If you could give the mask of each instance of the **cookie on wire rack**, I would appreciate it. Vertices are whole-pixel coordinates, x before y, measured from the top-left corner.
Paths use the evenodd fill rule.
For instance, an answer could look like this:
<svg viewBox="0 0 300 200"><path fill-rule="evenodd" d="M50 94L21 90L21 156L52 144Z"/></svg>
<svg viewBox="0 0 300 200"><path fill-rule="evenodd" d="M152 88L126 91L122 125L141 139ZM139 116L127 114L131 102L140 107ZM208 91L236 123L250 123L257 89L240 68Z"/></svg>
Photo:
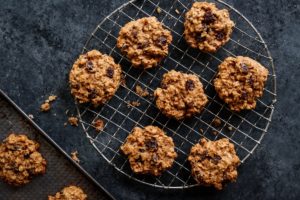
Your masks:
<svg viewBox="0 0 300 200"><path fill-rule="evenodd" d="M9 184L16 186L20 186L29 183L32 177L38 175L44 174L46 171L46 161L38 151L39 147L38 143L34 141L29 139L26 135L18 135L12 132L0 145L0 178Z"/></svg>
<svg viewBox="0 0 300 200"><path fill-rule="evenodd" d="M161 87L156 89L154 92L154 95L156 99L156 105L162 112L165 116L179 120L190 117L196 114L201 112L208 101L207 97L204 92L202 84L197 76L193 74L188 74L172 70L164 74L161 83Z"/></svg>
<svg viewBox="0 0 300 200"><path fill-rule="evenodd" d="M113 58L96 50L92 50L80 56L79 57L74 64L69 74L69 82L72 94L79 103L86 103L91 102L94 106L98 106L103 104L113 97L119 86L121 81L121 73L122 71L120 65L115 63Z"/></svg>
<svg viewBox="0 0 300 200"><path fill-rule="evenodd" d="M165 134L163 130L155 126L150 125L143 128L135 127L131 133L127 138L125 142L121 147L121 151L128 156L130 165L133 172L141 174L150 174L156 176L162 175L162 172L171 167L177 155L175 151L174 146L173 139Z"/></svg>
<svg viewBox="0 0 300 200"><path fill-rule="evenodd" d="M234 22L230 18L228 10L224 9L221 10L216 7L214 3L202 2L195 2L190 10L186 13L185 17L184 28L184 37L187 42L191 47L200 49L201 51L213 53L215 52L229 40L234 26Z"/></svg>
<svg viewBox="0 0 300 200"><path fill-rule="evenodd" d="M162 23L159 22L156 17L145 17L128 23L123 27L121 29L117 41L117 46L121 51L131 62L134 67L145 69L150 68L157 66L160 61L167 56L168 52L168 47L172 40L171 32L163 27Z"/></svg>
<svg viewBox="0 0 300 200"><path fill-rule="evenodd" d="M215 89L219 96L224 102L228 104L231 110L236 111L247 110L256 108L256 100L263 95L263 91L265 83L267 79L268 74L268 70L258 62L248 57L239 56L235 57L229 57L224 60L219 66L217 75L214 81L214 85Z"/></svg>
<svg viewBox="0 0 300 200"><path fill-rule="evenodd" d="M223 184L228 181L232 182L236 180L238 175L237 168L240 164L240 160L236 154L234 146L227 138L223 138L215 141L209 141L205 139L201 139L200 143L198 143L192 147L188 159L191 166L192 175L197 182L201 185L208 186L213 186L220 191L223 188Z"/></svg>

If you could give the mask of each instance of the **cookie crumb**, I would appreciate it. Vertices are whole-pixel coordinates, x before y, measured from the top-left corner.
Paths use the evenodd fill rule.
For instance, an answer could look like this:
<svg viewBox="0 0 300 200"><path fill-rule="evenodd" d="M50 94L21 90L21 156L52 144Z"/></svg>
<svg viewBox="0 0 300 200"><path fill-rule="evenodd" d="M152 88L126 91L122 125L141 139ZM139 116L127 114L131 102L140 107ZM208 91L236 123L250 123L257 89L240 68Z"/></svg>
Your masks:
<svg viewBox="0 0 300 200"><path fill-rule="evenodd" d="M213 119L212 124L214 127L219 127L222 123L220 119L216 117L216 118Z"/></svg>
<svg viewBox="0 0 300 200"><path fill-rule="evenodd" d="M104 127L105 124L103 120L99 119L97 119L97 120L93 122L93 125L97 131L102 131Z"/></svg>
<svg viewBox="0 0 300 200"><path fill-rule="evenodd" d="M48 101L51 102L56 100L57 98L57 96L55 95L51 95L48 97Z"/></svg>
<svg viewBox="0 0 300 200"><path fill-rule="evenodd" d="M140 102L136 101L127 101L127 106L128 108L132 107L136 107L140 106Z"/></svg>
<svg viewBox="0 0 300 200"><path fill-rule="evenodd" d="M65 112L66 116L69 112L69 109L68 108Z"/></svg>
<svg viewBox="0 0 300 200"><path fill-rule="evenodd" d="M67 126L67 122L65 122L64 124L65 128Z"/></svg>
<svg viewBox="0 0 300 200"><path fill-rule="evenodd" d="M75 162L79 163L80 161L78 157L78 151L75 151L71 152L71 157Z"/></svg>
<svg viewBox="0 0 300 200"><path fill-rule="evenodd" d="M138 95L142 97L145 97L149 95L149 93L146 88L144 90L140 85L136 85L136 86L135 90Z"/></svg>
<svg viewBox="0 0 300 200"><path fill-rule="evenodd" d="M40 106L40 108L42 112L46 112L50 110L51 106L49 105L51 104L46 102L44 103Z"/></svg>
<svg viewBox="0 0 300 200"><path fill-rule="evenodd" d="M212 131L212 134L217 135L218 135L218 132L216 131Z"/></svg>
<svg viewBox="0 0 300 200"><path fill-rule="evenodd" d="M156 10L159 15L161 12L161 8L159 7L158 6Z"/></svg>
<svg viewBox="0 0 300 200"><path fill-rule="evenodd" d="M180 15L180 11L177 9L175 9L175 12L179 15Z"/></svg>
<svg viewBox="0 0 300 200"><path fill-rule="evenodd" d="M28 114L28 117L33 120L34 118L35 117L31 114Z"/></svg>
<svg viewBox="0 0 300 200"><path fill-rule="evenodd" d="M201 129L200 127L199 132L203 134L204 132L202 128Z"/></svg>
<svg viewBox="0 0 300 200"><path fill-rule="evenodd" d="M233 127L231 126L229 126L227 127L229 131L232 131L233 129Z"/></svg>
<svg viewBox="0 0 300 200"><path fill-rule="evenodd" d="M78 126L78 118L76 117L70 117L69 116L68 121L70 124L70 125L74 126Z"/></svg>

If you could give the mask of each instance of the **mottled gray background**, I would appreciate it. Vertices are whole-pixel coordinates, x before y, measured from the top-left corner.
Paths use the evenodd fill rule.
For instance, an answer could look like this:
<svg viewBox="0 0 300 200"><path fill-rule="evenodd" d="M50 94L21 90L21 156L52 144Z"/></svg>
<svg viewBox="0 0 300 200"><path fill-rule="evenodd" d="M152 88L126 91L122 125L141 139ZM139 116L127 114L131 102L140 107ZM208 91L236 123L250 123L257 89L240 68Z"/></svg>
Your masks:
<svg viewBox="0 0 300 200"><path fill-rule="evenodd" d="M122 0L81 0L68 1L64 0L22 1L12 0L8 1L0 0L0 88L6 92L25 112L33 114L37 123L67 152L78 149L83 166L110 192L118 199L242 199L300 199L300 151L299 122L300 118L299 109L300 93L299 89L300 83L299 53L300 49L300 5L299 0L286 1L282 0L271 1L265 0L255 0L251 1L233 0L227 1L244 14L255 25L266 41L273 56L277 74L278 100L271 126L268 133L255 153L239 170L240 174L236 184L230 184L221 192L204 188L196 188L189 190L165 191L138 184L121 175L104 161L95 151L84 137L81 129L68 126L63 128L62 124L68 119L64 113L67 108L74 112L74 105L67 86L67 74L74 60L81 51L88 36L102 17L112 11L126 1ZM39 112L39 106L50 93L58 94L59 98L55 103L50 113L44 114Z"/></svg>

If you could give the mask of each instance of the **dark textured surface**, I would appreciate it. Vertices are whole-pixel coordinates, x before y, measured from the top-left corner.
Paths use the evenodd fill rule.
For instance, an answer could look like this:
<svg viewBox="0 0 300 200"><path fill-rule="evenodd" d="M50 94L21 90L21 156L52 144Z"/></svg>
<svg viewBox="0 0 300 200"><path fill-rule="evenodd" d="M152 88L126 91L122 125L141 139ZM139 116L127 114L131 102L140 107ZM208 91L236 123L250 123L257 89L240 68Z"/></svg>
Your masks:
<svg viewBox="0 0 300 200"><path fill-rule="evenodd" d="M0 199L6 200L35 199L47 199L47 195L53 195L65 187L71 185L75 185L80 187L83 189L90 199L105 200L109 198L104 192L100 190L90 181L65 158L62 153L55 148L28 122L24 118L20 113L16 111L10 103L0 94L0 141L7 137L9 133L26 134L31 139L35 140L41 145L39 150L47 162L46 174L34 177L31 182L22 187L17 187L11 186L0 180Z"/></svg>
<svg viewBox="0 0 300 200"><path fill-rule="evenodd" d="M89 34L104 15L112 11L126 0L80 1L64 1L60 0L36 1L1 1L0 14L0 87L27 113L31 113L35 116L35 120L67 153L77 149L79 152L83 167L89 171L98 181L118 199L182 199L300 199L300 185L299 181L300 173L300 138L298 134L300 117L299 110L300 93L299 88L300 83L299 79L300 73L299 65L300 59L299 52L300 44L299 40L300 32L300 4L298 0L285 1L281 0L272 1L262 0L249 1L233 0L227 1L243 13L255 25L266 41L273 56L277 74L278 98L272 123L267 135L253 156L239 169L240 173L237 183L228 185L222 192L204 188L197 188L181 191L164 191L138 184L121 175L110 166L95 151L84 136L81 129L68 126L64 128L63 123L68 119L64 111L68 109L74 113L74 104L67 85L67 74L74 60L80 52ZM39 113L39 106L50 93L58 94L59 98L53 105L53 109L47 114Z"/></svg>

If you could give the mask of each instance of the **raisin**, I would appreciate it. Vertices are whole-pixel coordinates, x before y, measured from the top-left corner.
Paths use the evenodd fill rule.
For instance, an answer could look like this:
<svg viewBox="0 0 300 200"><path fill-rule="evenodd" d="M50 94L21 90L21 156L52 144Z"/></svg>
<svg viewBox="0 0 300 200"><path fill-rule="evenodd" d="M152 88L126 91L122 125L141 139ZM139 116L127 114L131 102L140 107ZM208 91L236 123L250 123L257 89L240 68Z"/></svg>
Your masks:
<svg viewBox="0 0 300 200"><path fill-rule="evenodd" d="M97 94L97 91L95 89L91 89L93 90L90 90L90 92L88 96L89 99L93 99L96 98Z"/></svg>
<svg viewBox="0 0 300 200"><path fill-rule="evenodd" d="M242 73L243 73L247 74L248 72L248 66L246 64L242 63L241 65Z"/></svg>
<svg viewBox="0 0 300 200"><path fill-rule="evenodd" d="M145 141L145 144L148 150L151 150L156 151L158 149L158 145L156 139L152 137L152 138Z"/></svg>
<svg viewBox="0 0 300 200"><path fill-rule="evenodd" d="M167 38L164 36L160 36L157 41L157 45L161 46L162 47L166 45L167 43Z"/></svg>
<svg viewBox="0 0 300 200"><path fill-rule="evenodd" d="M203 38L201 35L201 33L195 35L195 40L200 43L200 42L204 42L206 39L205 35Z"/></svg>
<svg viewBox="0 0 300 200"><path fill-rule="evenodd" d="M225 33L221 31L222 32L217 32L216 35L216 39L220 41L224 39L225 37Z"/></svg>
<svg viewBox="0 0 300 200"><path fill-rule="evenodd" d="M246 100L248 96L247 92L243 91L242 94L242 96L241 96L243 100Z"/></svg>
<svg viewBox="0 0 300 200"><path fill-rule="evenodd" d="M218 164L218 163L222 158L218 155L216 155L211 158L211 159L214 164Z"/></svg>
<svg viewBox="0 0 300 200"><path fill-rule="evenodd" d="M161 88L163 89L167 89L167 85L163 83L161 83Z"/></svg>
<svg viewBox="0 0 300 200"><path fill-rule="evenodd" d="M30 154L25 154L24 157L24 159L29 159L30 158Z"/></svg>
<svg viewBox="0 0 300 200"><path fill-rule="evenodd" d="M107 67L106 74L109 78L113 78L114 74L114 69L111 67L109 67L108 69Z"/></svg>
<svg viewBox="0 0 300 200"><path fill-rule="evenodd" d="M253 81L252 75L249 79L249 81L248 81L251 87L253 88L254 84L254 79Z"/></svg>
<svg viewBox="0 0 300 200"><path fill-rule="evenodd" d="M212 23L215 22L216 18L214 14L209 10L205 12L203 21L202 22L203 24L207 24L207 25Z"/></svg>
<svg viewBox="0 0 300 200"><path fill-rule="evenodd" d="M131 32L132 36L135 38L137 38L138 32L134 27Z"/></svg>
<svg viewBox="0 0 300 200"><path fill-rule="evenodd" d="M207 153L206 149L203 153L199 154L199 162L200 162L206 159L208 155L208 151Z"/></svg>
<svg viewBox="0 0 300 200"><path fill-rule="evenodd" d="M77 89L81 88L80 87L80 85L78 84L72 84L72 88Z"/></svg>
<svg viewBox="0 0 300 200"><path fill-rule="evenodd" d="M86 64L86 68L88 72L92 72L94 67L92 61L88 61Z"/></svg>
<svg viewBox="0 0 300 200"><path fill-rule="evenodd" d="M192 91L195 87L194 81L192 80L187 80L185 85L186 89L187 90Z"/></svg>

